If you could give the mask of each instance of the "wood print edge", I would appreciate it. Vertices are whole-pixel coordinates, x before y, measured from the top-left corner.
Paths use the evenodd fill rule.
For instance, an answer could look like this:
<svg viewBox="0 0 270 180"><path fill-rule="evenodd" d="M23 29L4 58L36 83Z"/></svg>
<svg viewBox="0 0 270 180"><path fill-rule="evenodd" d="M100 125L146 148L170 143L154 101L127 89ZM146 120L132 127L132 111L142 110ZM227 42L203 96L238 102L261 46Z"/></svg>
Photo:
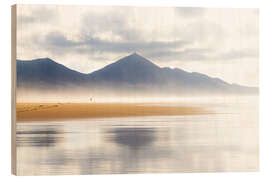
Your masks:
<svg viewBox="0 0 270 180"><path fill-rule="evenodd" d="M17 175L17 164L16 166L17 161L16 142L16 44L17 38L16 34L17 30L17 5L12 5L11 8L11 128L11 170L12 174Z"/></svg>

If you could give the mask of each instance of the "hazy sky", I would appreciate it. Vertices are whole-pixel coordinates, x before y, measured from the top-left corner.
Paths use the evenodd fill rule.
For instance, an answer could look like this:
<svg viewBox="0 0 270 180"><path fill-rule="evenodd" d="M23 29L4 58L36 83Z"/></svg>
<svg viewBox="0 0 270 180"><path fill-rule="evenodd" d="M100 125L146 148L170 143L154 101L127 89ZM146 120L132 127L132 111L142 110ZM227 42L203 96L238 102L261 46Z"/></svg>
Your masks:
<svg viewBox="0 0 270 180"><path fill-rule="evenodd" d="M259 14L258 9L183 8L165 7L116 7L92 6L20 5L18 7L17 41L17 58L25 60L46 57L48 57L68 67L85 73L89 73L117 60L122 57L136 51L161 67L177 67L189 71L201 72L213 77L218 77L230 83L235 83L252 86L258 86L259 30Z"/></svg>

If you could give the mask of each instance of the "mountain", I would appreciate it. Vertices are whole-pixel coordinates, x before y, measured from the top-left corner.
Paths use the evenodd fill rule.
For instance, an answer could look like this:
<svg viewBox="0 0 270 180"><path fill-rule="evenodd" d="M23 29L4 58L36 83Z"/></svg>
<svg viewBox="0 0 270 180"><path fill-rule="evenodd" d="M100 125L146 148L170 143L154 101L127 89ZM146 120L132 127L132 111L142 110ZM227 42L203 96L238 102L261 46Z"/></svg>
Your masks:
<svg viewBox="0 0 270 180"><path fill-rule="evenodd" d="M40 89L50 89L79 88L89 91L102 92L109 92L120 95L126 92L144 94L172 94L176 95L189 94L206 94L235 93L240 94L253 93L257 93L259 89L252 87L247 87L234 84L230 84L218 78L212 78L204 74L193 72L187 72L178 68L173 69L168 67L162 68L156 65L147 59L136 53L134 53L108 65L101 69L88 74L84 74L70 69L48 58L25 61L17 60L17 88Z"/></svg>
<svg viewBox="0 0 270 180"><path fill-rule="evenodd" d="M154 64L148 60L141 56L136 53L133 54L125 57L117 61L116 62L106 66L103 68L90 74L95 80L100 81L109 81L113 83L127 83L134 84L159 82L160 80L158 78L158 74L161 73L161 68Z"/></svg>
<svg viewBox="0 0 270 180"><path fill-rule="evenodd" d="M75 84L79 85L82 83L87 81L87 76L84 74L70 69L48 58L41 58L43 59L27 60L28 61L18 60L16 61L17 75L17 86L19 87L28 86L33 87L37 86L41 87L50 88L54 86L64 86L68 84Z"/></svg>

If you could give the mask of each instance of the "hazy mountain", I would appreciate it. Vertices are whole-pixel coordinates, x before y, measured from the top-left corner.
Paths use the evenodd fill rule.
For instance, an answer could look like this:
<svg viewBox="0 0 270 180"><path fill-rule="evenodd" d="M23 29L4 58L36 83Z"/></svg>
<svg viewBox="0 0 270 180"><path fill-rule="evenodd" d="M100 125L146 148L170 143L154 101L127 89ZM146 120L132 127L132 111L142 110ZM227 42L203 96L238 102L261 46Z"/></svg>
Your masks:
<svg viewBox="0 0 270 180"><path fill-rule="evenodd" d="M76 71L70 69L48 58L43 58L41 59L37 59L28 61L17 60L16 62L17 74L17 86L20 87L31 86L29 87L36 88L40 87L47 88L51 88L55 86L59 86L60 87L64 86L68 84L80 85L81 83L85 83L88 79L86 75Z"/></svg>
<svg viewBox="0 0 270 180"><path fill-rule="evenodd" d="M192 73L176 68L172 69L167 67L166 68L162 68L154 64L150 61L136 53L134 53L119 60L114 63L108 65L101 69L89 74L84 74L70 69L47 58L28 61L17 60L17 86L24 88L47 89L75 87L84 89L90 91L101 92L105 92L107 91L116 94L130 93L149 94L165 94L167 93L181 96L183 94L204 94L235 93L239 94L252 93L257 93L259 89L251 87L246 87L234 84L230 84L218 78L212 78L204 74L193 72Z"/></svg>
<svg viewBox="0 0 270 180"><path fill-rule="evenodd" d="M160 83L163 81L160 78L162 71L159 67L143 57L135 53L133 54L125 57L117 61L116 62L106 66L103 68L90 74L90 76L96 80L97 81L105 81L105 82L109 81L113 83L122 83L135 84L156 83Z"/></svg>

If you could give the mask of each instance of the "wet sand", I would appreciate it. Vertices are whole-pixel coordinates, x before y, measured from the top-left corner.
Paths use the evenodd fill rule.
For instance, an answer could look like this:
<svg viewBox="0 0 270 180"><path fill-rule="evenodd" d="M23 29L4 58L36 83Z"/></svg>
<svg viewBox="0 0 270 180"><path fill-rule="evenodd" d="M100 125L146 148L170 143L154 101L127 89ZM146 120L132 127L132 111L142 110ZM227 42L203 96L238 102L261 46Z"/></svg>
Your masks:
<svg viewBox="0 0 270 180"><path fill-rule="evenodd" d="M118 117L125 117L148 116L157 116L180 115L195 115L208 114L213 113L208 110L198 107L176 106L158 106L152 103L17 103L16 105L17 117L17 121L25 121L23 122L32 121L46 121L63 120L85 118L95 118Z"/></svg>

